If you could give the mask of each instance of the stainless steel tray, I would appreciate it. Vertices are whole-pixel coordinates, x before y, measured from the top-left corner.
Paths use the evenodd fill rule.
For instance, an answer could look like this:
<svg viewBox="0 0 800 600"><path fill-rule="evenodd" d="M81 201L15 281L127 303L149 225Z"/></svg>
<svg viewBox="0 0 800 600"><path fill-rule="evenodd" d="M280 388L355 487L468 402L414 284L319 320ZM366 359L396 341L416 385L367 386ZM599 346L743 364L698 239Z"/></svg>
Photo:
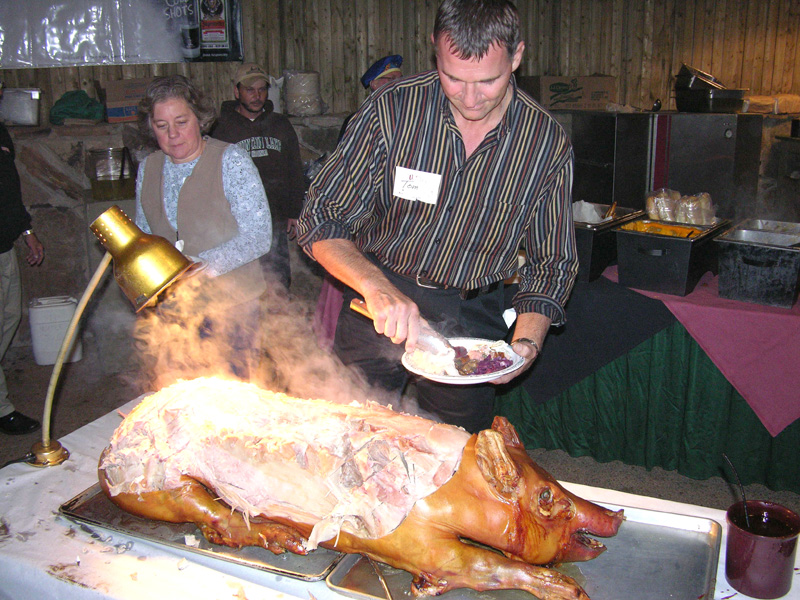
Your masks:
<svg viewBox="0 0 800 600"><path fill-rule="evenodd" d="M609 549L593 561L564 564L557 569L574 578L593 600L648 600L713 598L722 526L712 520L634 508L605 505L611 508L625 508L626 520L615 537L602 540ZM344 558L326 578L327 585L334 591L358 600L385 600L386 595L369 562L361 556L351 555ZM490 598L501 600L530 600L531 595L521 590L508 590L485 592L463 589L442 594L441 598L476 600ZM410 589L412 577L409 573L378 563L394 600L412 599Z"/></svg>
<svg viewBox="0 0 800 600"><path fill-rule="evenodd" d="M140 518L123 511L111 502L102 491L99 484L96 484L60 506L59 513L68 519L78 523L84 531L95 537L103 539L101 535L88 526L97 527L130 537L246 566L255 569L307 581L317 581L325 578L344 555L320 547L305 556L288 553L278 555L259 547L247 547L236 549L209 543L194 524L176 524Z"/></svg>
<svg viewBox="0 0 800 600"><path fill-rule="evenodd" d="M727 231L718 237L718 241L750 244L790 249L800 249L800 223L782 222L757 219L752 219L743 222Z"/></svg>
<svg viewBox="0 0 800 600"><path fill-rule="evenodd" d="M605 221L594 223L586 222L575 220L574 225L577 230L603 231L614 228L618 226L645 215L645 211L640 209L635 209L623 207L616 207L614 217ZM600 214L604 214L610 206L609 204L588 203L595 206Z"/></svg>

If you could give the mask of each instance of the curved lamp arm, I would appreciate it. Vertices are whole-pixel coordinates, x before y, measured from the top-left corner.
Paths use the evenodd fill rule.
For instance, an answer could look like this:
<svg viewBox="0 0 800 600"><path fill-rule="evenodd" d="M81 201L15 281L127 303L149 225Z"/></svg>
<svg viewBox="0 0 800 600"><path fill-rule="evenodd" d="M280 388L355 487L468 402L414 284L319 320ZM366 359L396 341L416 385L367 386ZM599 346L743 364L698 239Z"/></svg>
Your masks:
<svg viewBox="0 0 800 600"><path fill-rule="evenodd" d="M71 349L80 320L87 304L112 261L112 254L106 252L76 307L74 314L70 322L56 360L50 380L45 401L42 423L42 441L33 445L32 451L33 457L31 462L33 466L45 467L60 464L69 458L69 451L57 441L50 439L50 426L53 401L60 374L67 354Z"/></svg>

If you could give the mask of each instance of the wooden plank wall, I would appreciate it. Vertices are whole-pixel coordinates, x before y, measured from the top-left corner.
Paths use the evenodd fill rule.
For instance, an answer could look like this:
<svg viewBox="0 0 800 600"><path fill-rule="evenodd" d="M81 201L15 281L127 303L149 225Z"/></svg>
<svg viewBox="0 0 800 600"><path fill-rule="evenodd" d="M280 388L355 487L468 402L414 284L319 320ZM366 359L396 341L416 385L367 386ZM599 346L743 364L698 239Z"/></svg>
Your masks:
<svg viewBox="0 0 800 600"><path fill-rule="evenodd" d="M800 53L797 48L800 31L800 2L793 0L518 0L527 50L519 74L580 76L600 73L617 77L618 101L647 110L658 97L667 109L674 109L673 78L683 62L712 73L730 88L746 88L757 94L800 93ZM398 53L404 57L404 70L409 73L431 68L432 49L429 40L438 0L242 0L245 59L262 63L276 78L285 70L312 70L320 72L321 94L329 113L352 112L367 94L357 80L372 62L384 55ZM229 80L235 64L223 62L0 70L0 76L8 87L36 87L43 90L42 115L46 115L55 99L87 82L160 75L180 72L198 81L217 102L232 97Z"/></svg>

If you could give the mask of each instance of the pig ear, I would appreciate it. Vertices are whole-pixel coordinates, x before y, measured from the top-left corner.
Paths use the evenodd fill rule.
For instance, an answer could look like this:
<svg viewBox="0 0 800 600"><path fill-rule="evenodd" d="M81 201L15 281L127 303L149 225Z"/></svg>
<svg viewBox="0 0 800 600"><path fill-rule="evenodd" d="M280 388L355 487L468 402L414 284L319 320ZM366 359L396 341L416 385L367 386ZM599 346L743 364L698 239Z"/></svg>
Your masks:
<svg viewBox="0 0 800 600"><path fill-rule="evenodd" d="M499 432L492 430L484 430L478 433L475 449L477 465L485 480L499 492L505 494L512 492L516 489L521 476L519 467L507 451L503 437Z"/></svg>
<svg viewBox="0 0 800 600"><path fill-rule="evenodd" d="M499 432L504 439L505 445L521 449L525 449L514 427L505 417L499 416L495 416L492 425L492 430Z"/></svg>

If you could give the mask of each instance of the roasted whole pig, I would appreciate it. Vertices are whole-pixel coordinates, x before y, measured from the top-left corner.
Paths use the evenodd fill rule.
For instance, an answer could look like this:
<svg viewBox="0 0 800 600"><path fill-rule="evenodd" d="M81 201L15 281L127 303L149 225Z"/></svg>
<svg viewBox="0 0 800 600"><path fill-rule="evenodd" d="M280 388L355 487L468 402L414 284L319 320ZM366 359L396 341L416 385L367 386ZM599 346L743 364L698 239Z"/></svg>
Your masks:
<svg viewBox="0 0 800 600"><path fill-rule="evenodd" d="M104 491L117 506L138 516L172 522L195 522L210 542L232 546L259 545L277 553L287 550L303 555L318 545L345 553L360 553L412 573L414 595L436 595L455 588L526 590L543 600L588 599L581 587L571 578L541 565L593 559L606 548L587 535L614 536L623 520L622 511L613 512L570 494L530 459L509 421L497 416L492 428L471 436L459 428L400 413L372 403L347 405L293 398L243 383L206 378L179 382L144 399L121 423L99 461L99 478Z"/></svg>

